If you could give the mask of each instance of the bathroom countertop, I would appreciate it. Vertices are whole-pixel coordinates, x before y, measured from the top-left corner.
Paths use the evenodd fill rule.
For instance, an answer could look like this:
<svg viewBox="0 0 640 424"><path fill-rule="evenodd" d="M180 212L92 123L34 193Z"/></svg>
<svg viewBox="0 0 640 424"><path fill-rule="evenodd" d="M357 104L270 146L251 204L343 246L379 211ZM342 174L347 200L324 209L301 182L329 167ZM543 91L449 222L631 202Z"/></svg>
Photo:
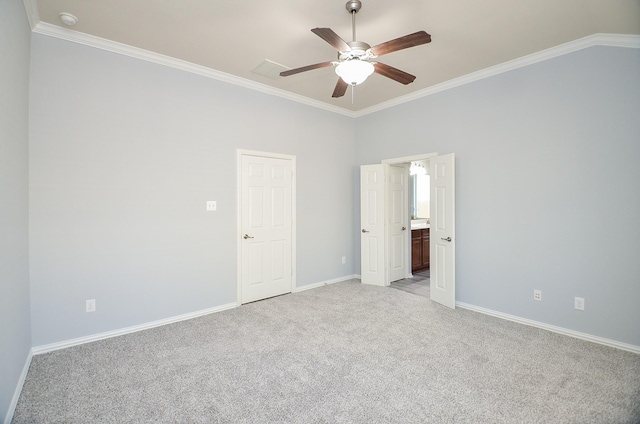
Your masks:
<svg viewBox="0 0 640 424"><path fill-rule="evenodd" d="M430 228L430 224L428 219L414 219L412 220L411 221L411 230L422 229Z"/></svg>

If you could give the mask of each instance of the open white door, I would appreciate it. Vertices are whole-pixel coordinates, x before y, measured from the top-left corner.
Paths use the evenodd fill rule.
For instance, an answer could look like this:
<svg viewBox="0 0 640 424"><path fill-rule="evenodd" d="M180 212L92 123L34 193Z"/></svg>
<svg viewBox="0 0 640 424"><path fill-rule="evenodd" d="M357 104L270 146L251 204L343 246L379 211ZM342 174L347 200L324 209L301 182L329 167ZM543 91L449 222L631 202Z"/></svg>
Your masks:
<svg viewBox="0 0 640 424"><path fill-rule="evenodd" d="M361 283L385 286L385 233L384 222L385 204L384 199L385 189L384 168L383 164L361 165L361 178L360 182L361 196Z"/></svg>
<svg viewBox="0 0 640 424"><path fill-rule="evenodd" d="M408 258L409 248L408 230L409 222L407 209L408 205L407 192L408 194L408 171L406 167L402 166L398 166L386 165L387 199L388 208L387 213L388 249L389 267L387 284L407 277Z"/></svg>
<svg viewBox="0 0 640 424"><path fill-rule="evenodd" d="M430 231L431 240L430 247L431 274L430 292L432 300L450 308L455 308L455 182L454 153L445 155L430 158L431 204Z"/></svg>

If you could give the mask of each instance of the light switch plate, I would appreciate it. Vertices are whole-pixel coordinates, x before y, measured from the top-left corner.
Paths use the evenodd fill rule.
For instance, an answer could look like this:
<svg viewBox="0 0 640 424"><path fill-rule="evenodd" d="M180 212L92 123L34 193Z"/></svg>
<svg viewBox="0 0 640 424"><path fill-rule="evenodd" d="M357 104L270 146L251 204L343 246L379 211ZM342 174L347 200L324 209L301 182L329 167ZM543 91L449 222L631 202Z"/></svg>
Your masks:
<svg viewBox="0 0 640 424"><path fill-rule="evenodd" d="M89 299L91 300L86 300L86 312L92 312L96 311L96 303L95 299Z"/></svg>

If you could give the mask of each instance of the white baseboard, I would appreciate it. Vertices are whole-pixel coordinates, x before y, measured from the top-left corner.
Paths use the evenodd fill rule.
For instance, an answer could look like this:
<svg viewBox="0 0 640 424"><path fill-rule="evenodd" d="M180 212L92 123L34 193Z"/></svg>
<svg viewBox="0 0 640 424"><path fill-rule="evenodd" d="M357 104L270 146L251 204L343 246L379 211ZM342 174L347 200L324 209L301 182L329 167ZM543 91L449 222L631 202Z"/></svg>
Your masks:
<svg viewBox="0 0 640 424"><path fill-rule="evenodd" d="M22 389L27 376L33 355L33 349L30 349L21 373L17 384L10 404L3 422L7 424L11 423L15 410L17 406Z"/></svg>
<svg viewBox="0 0 640 424"><path fill-rule="evenodd" d="M580 339L608 346L632 352L640 355L640 346L633 345L584 333L544 323L504 313L477 306L461 302L456 301L455 306L470 310L514 322L539 328Z"/></svg>
<svg viewBox="0 0 640 424"><path fill-rule="evenodd" d="M190 319L238 307L238 303L234 302L216 307L206 309L173 317L111 331L91 335L49 344L32 347L32 355L37 355L74 346L100 340L140 331L156 327ZM295 288L294 293L344 281L359 277L356 275L350 275L320 282Z"/></svg>
<svg viewBox="0 0 640 424"><path fill-rule="evenodd" d="M304 291L321 287L327 285L341 282L353 279L359 278L360 277L354 274L347 276L339 277L334 279L323 281L318 283L310 284L298 287L295 288L294 293Z"/></svg>
<svg viewBox="0 0 640 424"><path fill-rule="evenodd" d="M82 344L127 334L198 317L238 307L236 302L215 307L134 326L54 343L45 345L36 346L31 349L18 387L16 391L16 403L33 355L37 355ZM561 334L589 341L640 354L640 346L633 345L580 332L516 316L457 301L456 306L462 308L519 323L536 327ZM354 274L294 288L294 293L308 290L353 279L359 279L360 275Z"/></svg>
<svg viewBox="0 0 640 424"><path fill-rule="evenodd" d="M27 357L10 405L3 423L10 423L19 399L33 356L69 347L153 328L235 308L238 306L236 302L228 304L138 325L50 344L33 347ZM518 323L536 327L561 334L640 354L640 346L633 345L588 334L500 312L462 302L456 302L456 306L462 308ZM358 273L295 288L294 292L300 292L353 279L361 279Z"/></svg>
<svg viewBox="0 0 640 424"><path fill-rule="evenodd" d="M145 330L194 318L230 309L237 307L236 302L228 304L167 318L138 325L82 337L54 343L50 344L37 346L32 349L34 355L41 354L69 347L91 342Z"/></svg>

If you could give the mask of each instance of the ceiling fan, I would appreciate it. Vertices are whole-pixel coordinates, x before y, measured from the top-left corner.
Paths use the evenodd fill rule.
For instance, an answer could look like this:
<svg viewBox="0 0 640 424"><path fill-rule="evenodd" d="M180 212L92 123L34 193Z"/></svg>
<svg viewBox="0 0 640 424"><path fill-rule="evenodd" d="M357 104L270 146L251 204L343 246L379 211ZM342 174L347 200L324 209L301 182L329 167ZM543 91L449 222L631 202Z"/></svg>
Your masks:
<svg viewBox="0 0 640 424"><path fill-rule="evenodd" d="M423 30L373 46L356 40L355 16L362 6L361 1L355 0L346 2L346 8L352 16L352 42L346 42L329 28L315 28L310 30L335 48L338 52L338 61L328 61L280 72L280 76L284 77L311 70L332 66L336 66L335 71L339 78L331 97L337 98L344 95L349 85L354 86L362 83L374 72L406 85L414 81L416 77L403 71L380 62L371 61L380 56L404 49L424 44L431 42L431 36Z"/></svg>

